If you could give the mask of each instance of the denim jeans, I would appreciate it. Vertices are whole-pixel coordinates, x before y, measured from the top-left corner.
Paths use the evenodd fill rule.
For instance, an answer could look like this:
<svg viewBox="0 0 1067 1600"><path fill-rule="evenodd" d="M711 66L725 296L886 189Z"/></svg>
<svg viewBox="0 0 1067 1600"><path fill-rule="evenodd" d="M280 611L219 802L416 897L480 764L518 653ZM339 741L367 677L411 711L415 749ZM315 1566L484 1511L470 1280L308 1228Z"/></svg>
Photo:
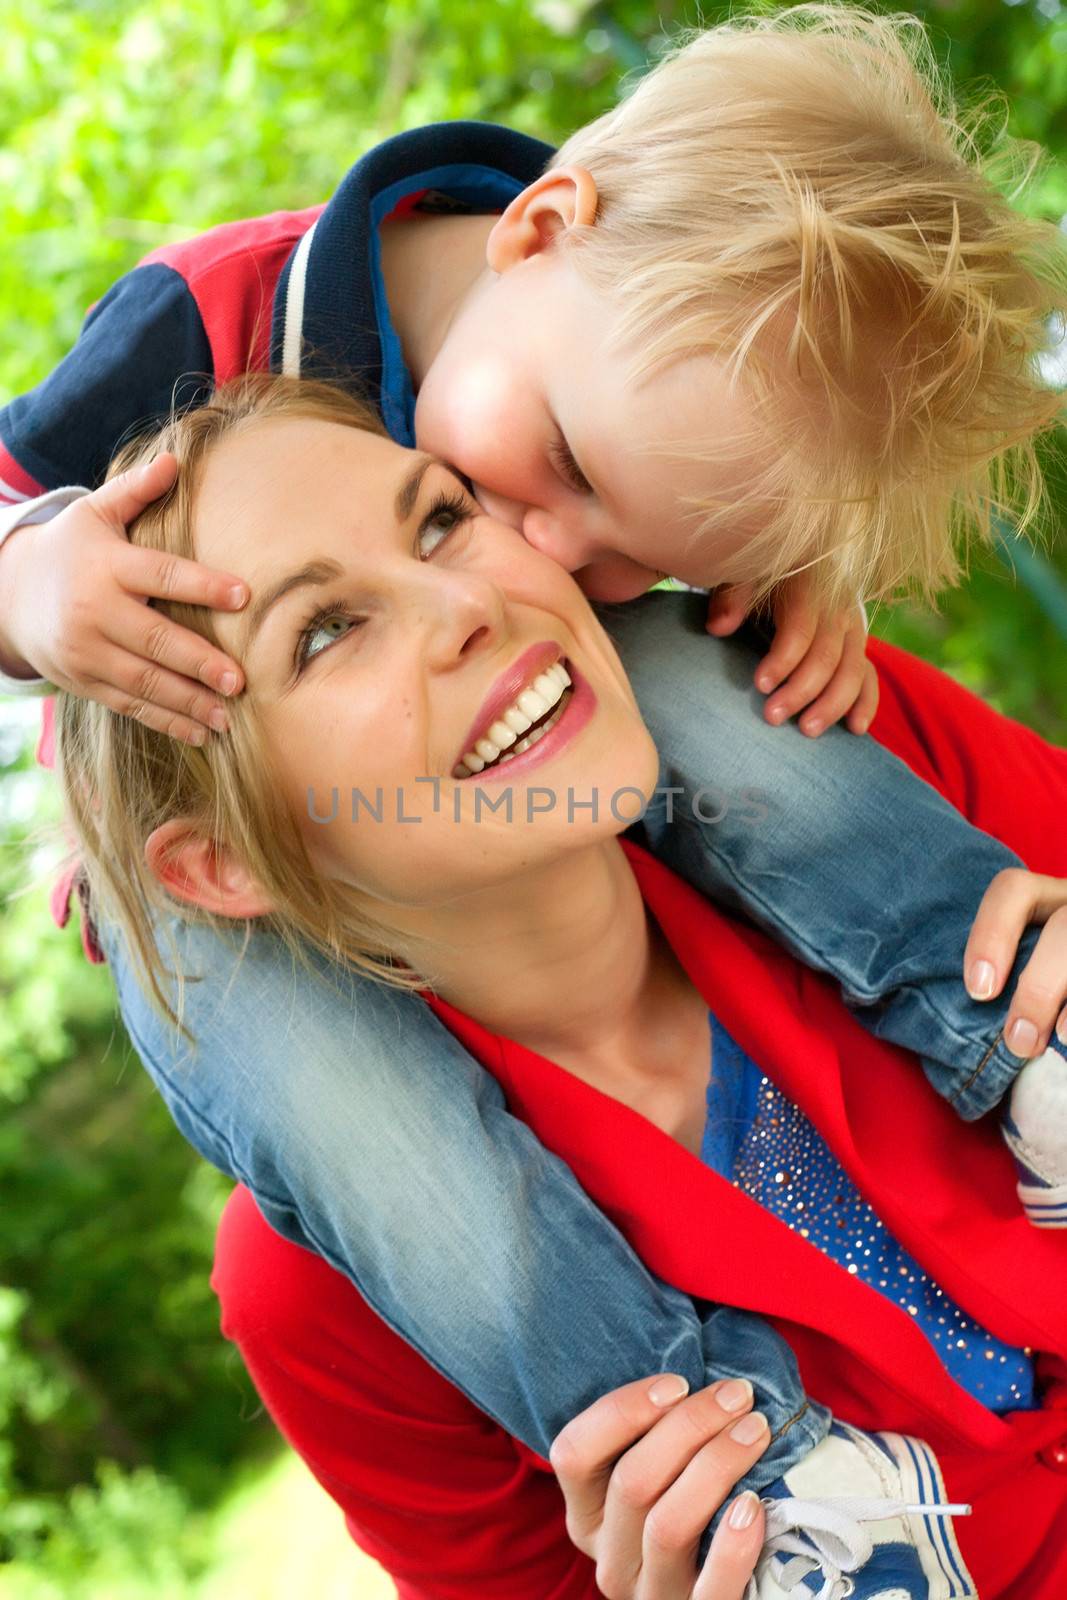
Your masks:
<svg viewBox="0 0 1067 1600"><path fill-rule="evenodd" d="M650 1275L613 1224L593 1205L564 1163L506 1111L501 1090L418 997L386 989L312 955L312 979L268 936L254 930L238 963L243 937L192 925L175 915L167 920L189 982L184 1018L198 1039L195 1053L143 998L116 930L100 928L130 1037L183 1133L204 1157L251 1189L268 1223L348 1276L379 1316L483 1410L544 1457L563 1423L612 1387L662 1370L678 1371L695 1389L724 1375L746 1375L771 1423L773 1442L745 1483L758 1490L782 1473L826 1434L828 1413L804 1397L791 1349L761 1318L699 1302ZM600 613L625 662L663 759L660 789L641 825L656 854L704 891L762 924L806 962L832 974L872 1031L917 1051L933 1084L969 1118L998 1101L1020 1064L996 1044L1004 1009L968 1001L960 976L962 950L980 894L996 871L1017 859L962 818L879 745L833 728L816 743L762 721L750 644L711 641L702 628L703 596L656 594Z"/></svg>

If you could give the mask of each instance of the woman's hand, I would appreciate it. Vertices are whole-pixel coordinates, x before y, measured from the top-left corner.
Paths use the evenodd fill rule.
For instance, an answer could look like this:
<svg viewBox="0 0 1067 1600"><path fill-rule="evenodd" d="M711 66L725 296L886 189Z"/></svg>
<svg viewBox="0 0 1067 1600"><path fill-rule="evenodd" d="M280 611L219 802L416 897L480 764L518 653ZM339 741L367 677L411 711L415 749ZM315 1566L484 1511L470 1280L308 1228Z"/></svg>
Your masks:
<svg viewBox="0 0 1067 1600"><path fill-rule="evenodd" d="M698 1574L695 1559L702 1531L733 1488L759 1458L771 1440L765 1417L752 1411L752 1385L737 1379L722 1381L686 1399L685 1381L674 1374L633 1382L611 1391L573 1419L554 1440L549 1455L566 1500L567 1531L574 1545L595 1560L598 1587L607 1600L741 1600L763 1543L764 1513L758 1497L748 1491L737 1498L716 1531L703 1569Z"/></svg>
<svg viewBox="0 0 1067 1600"><path fill-rule="evenodd" d="M1032 922L1045 927L1015 989L1004 1031L1005 1044L1012 1053L1022 1058L1032 1058L1046 1050L1054 1023L1061 1042L1067 1041L1067 880L1009 868L996 875L984 896L970 934L963 962L967 992L976 1000L990 1000L1001 993L1023 933Z"/></svg>
<svg viewBox="0 0 1067 1600"><path fill-rule="evenodd" d="M865 734L878 708L879 688L875 668L866 656L866 623L861 605L826 615L813 601L809 577L802 573L778 586L771 605L776 631L771 649L758 665L755 676L756 687L769 696L764 709L765 720L778 725L800 712L799 730L813 739L843 716L851 733ZM715 590L709 598L707 630L720 638L735 632L751 609L752 586L735 584Z"/></svg>

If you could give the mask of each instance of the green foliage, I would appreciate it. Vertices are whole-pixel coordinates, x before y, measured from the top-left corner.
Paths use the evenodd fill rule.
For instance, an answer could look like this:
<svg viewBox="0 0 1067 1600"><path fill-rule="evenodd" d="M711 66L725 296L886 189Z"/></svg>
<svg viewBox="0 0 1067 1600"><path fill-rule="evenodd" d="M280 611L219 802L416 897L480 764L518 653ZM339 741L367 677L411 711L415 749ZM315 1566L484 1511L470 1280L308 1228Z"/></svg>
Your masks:
<svg viewBox="0 0 1067 1600"><path fill-rule="evenodd" d="M73 927L60 936L46 914L49 863L31 850L30 829L55 814L55 795L27 751L28 724L0 719L0 1325L0 1565L0 1591L12 1600L114 1600L191 1594L207 1557L206 1512L242 1462L254 1461L271 1439L236 1357L221 1343L209 1280L213 1231L227 1185L185 1147L133 1055L117 1017L109 973L86 964ZM621 73L639 70L676 28L701 20L695 3L567 0L386 0L374 7L336 0L103 0L0 0L0 230L0 403L41 381L75 339L85 309L148 250L228 219L323 201L358 154L390 133L438 118L489 118L556 140L612 104ZM949 668L994 702L1059 740L1067 736L1064 641L1033 594L990 556L936 617L901 611L878 618L879 629ZM1050 219L1067 212L1067 14L1055 0L944 0L922 7L940 55L961 82L977 79L1005 91L1012 130L1055 151L1030 203ZM1055 528L1062 523L1067 494L1057 482ZM31 857L38 886L20 894ZM709 4L702 17L712 23L725 9ZM1062 548L1052 558L1067 577Z"/></svg>

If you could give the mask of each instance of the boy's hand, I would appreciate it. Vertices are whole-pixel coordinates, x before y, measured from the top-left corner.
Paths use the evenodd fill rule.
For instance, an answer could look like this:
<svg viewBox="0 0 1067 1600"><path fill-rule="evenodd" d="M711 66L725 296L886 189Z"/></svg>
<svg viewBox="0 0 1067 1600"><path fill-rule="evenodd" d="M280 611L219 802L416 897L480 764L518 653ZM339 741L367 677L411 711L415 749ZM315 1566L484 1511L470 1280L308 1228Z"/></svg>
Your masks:
<svg viewBox="0 0 1067 1600"><path fill-rule="evenodd" d="M248 588L241 580L192 561L129 545L125 526L173 483L177 466L174 456L164 452L148 465L117 476L47 522L16 530L0 549L0 593L3 597L2 637L11 653L38 675L71 693L91 698L190 744L204 744L209 726L223 732L227 725L224 704L204 686L235 694L244 682L240 665L199 636L161 615L147 603L150 597L233 610L247 602Z"/></svg>
<svg viewBox="0 0 1067 1600"><path fill-rule="evenodd" d="M1067 1042L1067 880L1009 868L996 876L984 895L965 950L964 969L967 991L975 1000L988 1000L1000 994L1014 960L1020 938L1030 924L1044 924L1044 930L1018 981L1004 1030L1005 1043L1012 1053L1027 1060L1047 1049L1054 1022L1059 1040Z"/></svg>
<svg viewBox="0 0 1067 1600"><path fill-rule="evenodd" d="M695 1557L704 1528L738 1481L751 1469L771 1440L766 1420L752 1410L752 1387L736 1380L716 1384L684 1400L684 1379L670 1375L627 1384L607 1394L572 1420L554 1440L549 1455L566 1500L567 1533L576 1546L595 1561L598 1590L609 1600L742 1600L763 1543L764 1513L757 1495L740 1495L715 1532L704 1567L698 1574ZM730 1436L740 1423L755 1437L739 1439Z"/></svg>
<svg viewBox="0 0 1067 1600"><path fill-rule="evenodd" d="M860 606L824 616L812 602L809 579L801 574L781 585L774 595L772 608L776 631L772 647L756 669L755 686L770 696L763 711L767 721L778 724L804 709L799 725L801 732L813 738L844 716L850 732L865 734L877 710L879 691L876 671L866 657L866 631ZM707 630L720 638L734 633L750 611L752 590L748 585L723 586L709 597Z"/></svg>

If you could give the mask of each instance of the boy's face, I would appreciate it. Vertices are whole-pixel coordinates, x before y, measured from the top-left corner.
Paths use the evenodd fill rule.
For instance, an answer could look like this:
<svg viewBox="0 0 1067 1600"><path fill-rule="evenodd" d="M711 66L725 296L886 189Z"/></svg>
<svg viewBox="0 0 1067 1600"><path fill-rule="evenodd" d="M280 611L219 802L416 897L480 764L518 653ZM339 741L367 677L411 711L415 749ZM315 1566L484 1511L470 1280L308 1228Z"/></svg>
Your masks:
<svg viewBox="0 0 1067 1600"><path fill-rule="evenodd" d="M743 396L730 393L722 365L710 356L685 357L635 387L627 381L625 354L609 349L614 317L612 306L583 279L563 251L540 250L498 272L487 272L455 316L418 393L415 417L418 446L451 461L472 480L487 512L521 530L527 541L572 571L591 598L622 601L640 594L665 573L700 587L720 582L722 562L756 531L751 510L690 549L695 514L685 498L697 496L729 505L749 487L761 461L751 442L731 460L695 461L680 452L698 449L728 457L730 440L751 433L752 422Z"/></svg>

